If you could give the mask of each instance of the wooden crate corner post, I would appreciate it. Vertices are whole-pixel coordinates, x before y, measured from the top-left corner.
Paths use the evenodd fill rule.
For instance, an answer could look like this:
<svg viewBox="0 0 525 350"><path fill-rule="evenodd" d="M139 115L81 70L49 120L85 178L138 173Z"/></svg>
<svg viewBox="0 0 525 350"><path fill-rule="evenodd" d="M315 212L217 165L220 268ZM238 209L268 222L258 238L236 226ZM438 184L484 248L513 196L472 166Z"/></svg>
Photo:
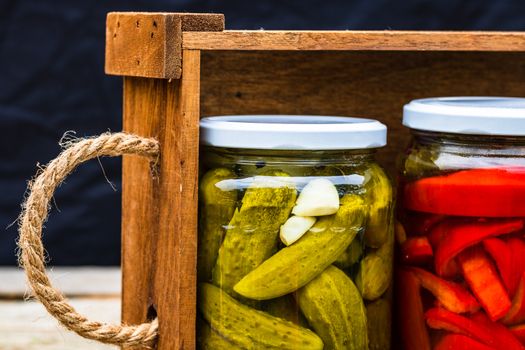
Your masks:
<svg viewBox="0 0 525 350"><path fill-rule="evenodd" d="M161 144L161 158L156 170L152 170L148 161L135 156L125 156L123 162L122 227L122 323L137 324L159 317L159 350L195 349L196 285L197 195L199 135L200 51L182 49L182 34L186 31L223 31L225 16L218 14L136 13L108 13L106 29L106 74L124 76L123 119L123 131L158 139Z"/></svg>

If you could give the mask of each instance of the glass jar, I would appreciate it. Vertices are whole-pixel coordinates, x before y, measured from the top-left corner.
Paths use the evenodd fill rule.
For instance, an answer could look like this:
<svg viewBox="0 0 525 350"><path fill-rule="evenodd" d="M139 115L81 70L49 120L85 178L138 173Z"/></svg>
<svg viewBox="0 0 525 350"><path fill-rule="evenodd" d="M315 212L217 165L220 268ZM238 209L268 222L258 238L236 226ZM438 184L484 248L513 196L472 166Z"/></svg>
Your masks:
<svg viewBox="0 0 525 350"><path fill-rule="evenodd" d="M375 349L390 349L391 287L393 266L392 188L383 170L374 160L376 149L386 144L386 126L376 121L356 118L301 116L232 116L204 118L201 122L201 163L198 258L199 297L198 302L198 342L201 349L328 349Z"/></svg>
<svg viewBox="0 0 525 350"><path fill-rule="evenodd" d="M511 98L458 97L416 100L405 106L403 123L411 129L411 142L400 164L400 174L396 231L396 301L399 330L398 334L406 350L439 349L522 349L525 341L525 242L523 233L525 213L525 99Z"/></svg>

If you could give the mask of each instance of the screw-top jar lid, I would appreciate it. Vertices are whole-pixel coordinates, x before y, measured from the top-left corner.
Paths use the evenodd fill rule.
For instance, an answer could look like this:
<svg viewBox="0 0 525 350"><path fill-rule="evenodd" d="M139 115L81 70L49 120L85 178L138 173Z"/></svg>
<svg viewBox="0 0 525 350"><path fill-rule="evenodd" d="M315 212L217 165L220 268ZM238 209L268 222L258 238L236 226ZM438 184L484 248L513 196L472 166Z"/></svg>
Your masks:
<svg viewBox="0 0 525 350"><path fill-rule="evenodd" d="M289 150L333 150L356 149L377 148L386 145L386 126L376 120L359 118L327 116L264 115L240 115L236 116L227 116L207 117L200 120L201 143L210 146L229 148Z"/></svg>
<svg viewBox="0 0 525 350"><path fill-rule="evenodd" d="M430 131L464 134L525 136L525 98L499 97L443 97L441 98L431 98L414 100L404 106L403 124L409 128Z"/></svg>

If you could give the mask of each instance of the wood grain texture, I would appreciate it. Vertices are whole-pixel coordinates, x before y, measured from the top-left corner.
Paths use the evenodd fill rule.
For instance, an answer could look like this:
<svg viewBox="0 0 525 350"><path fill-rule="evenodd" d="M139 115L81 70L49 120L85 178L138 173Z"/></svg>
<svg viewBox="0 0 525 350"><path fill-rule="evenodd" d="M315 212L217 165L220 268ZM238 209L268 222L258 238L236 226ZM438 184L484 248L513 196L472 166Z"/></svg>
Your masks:
<svg viewBox="0 0 525 350"><path fill-rule="evenodd" d="M222 31L224 27L224 16L220 14L159 13L123 12L113 12L108 14L106 24L106 49L105 70L107 74L129 76L168 79L177 79L181 77L182 45L182 31Z"/></svg>
<svg viewBox="0 0 525 350"><path fill-rule="evenodd" d="M152 179L150 166L145 160L125 156L123 172L122 262L123 276L123 322L130 323L145 322L148 318L148 309L153 306L159 318L160 332L158 350L179 349L195 349L197 210L199 91L199 70L200 52L183 50L183 74L180 80L169 81L156 79L126 78L124 96L124 130L142 135L156 137L161 143L161 158L156 179Z"/></svg>
<svg viewBox="0 0 525 350"><path fill-rule="evenodd" d="M158 237L159 186L158 175L158 169L156 169L156 177L152 176L152 170L150 162L146 159L132 155L123 157L122 206L122 252L121 256L122 280L122 321L131 324L139 324L148 320L148 310L154 303L152 296L153 287L152 282L155 263L155 243ZM123 130L140 135L161 139L164 121L166 117L166 98L167 81L162 80L139 78L124 78L123 112Z"/></svg>
<svg viewBox="0 0 525 350"><path fill-rule="evenodd" d="M212 50L273 50L277 51L290 50L320 51L324 50L345 51L351 50L396 51L525 51L525 32L482 32L404 31L224 31L213 33L193 33L189 32L183 34L183 47L189 49Z"/></svg>
<svg viewBox="0 0 525 350"><path fill-rule="evenodd" d="M396 160L408 143L409 132L401 123L403 105L415 98L442 96L482 95L525 96L525 53L457 52L332 52L218 51L202 51L201 99L202 116L234 114L295 114L338 115L377 118L389 127L389 146L379 151L379 159L394 176Z"/></svg>

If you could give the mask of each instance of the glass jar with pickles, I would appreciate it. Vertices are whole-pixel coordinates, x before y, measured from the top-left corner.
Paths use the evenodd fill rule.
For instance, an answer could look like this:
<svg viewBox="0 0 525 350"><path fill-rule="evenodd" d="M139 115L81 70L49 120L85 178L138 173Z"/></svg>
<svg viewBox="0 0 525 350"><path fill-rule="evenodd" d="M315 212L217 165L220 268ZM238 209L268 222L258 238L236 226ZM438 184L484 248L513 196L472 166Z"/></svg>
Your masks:
<svg viewBox="0 0 525 350"><path fill-rule="evenodd" d="M396 231L396 308L399 330L397 334L405 350L446 349L525 349L525 100L524 98L458 97L415 100L405 106L403 123L411 129L412 139L401 164Z"/></svg>
<svg viewBox="0 0 525 350"><path fill-rule="evenodd" d="M377 121L357 118L304 116L224 116L201 119L201 175L199 193L198 277L199 283L197 339L200 349L389 349L393 258L392 187L383 170L374 160L376 149L386 144L386 127Z"/></svg>

